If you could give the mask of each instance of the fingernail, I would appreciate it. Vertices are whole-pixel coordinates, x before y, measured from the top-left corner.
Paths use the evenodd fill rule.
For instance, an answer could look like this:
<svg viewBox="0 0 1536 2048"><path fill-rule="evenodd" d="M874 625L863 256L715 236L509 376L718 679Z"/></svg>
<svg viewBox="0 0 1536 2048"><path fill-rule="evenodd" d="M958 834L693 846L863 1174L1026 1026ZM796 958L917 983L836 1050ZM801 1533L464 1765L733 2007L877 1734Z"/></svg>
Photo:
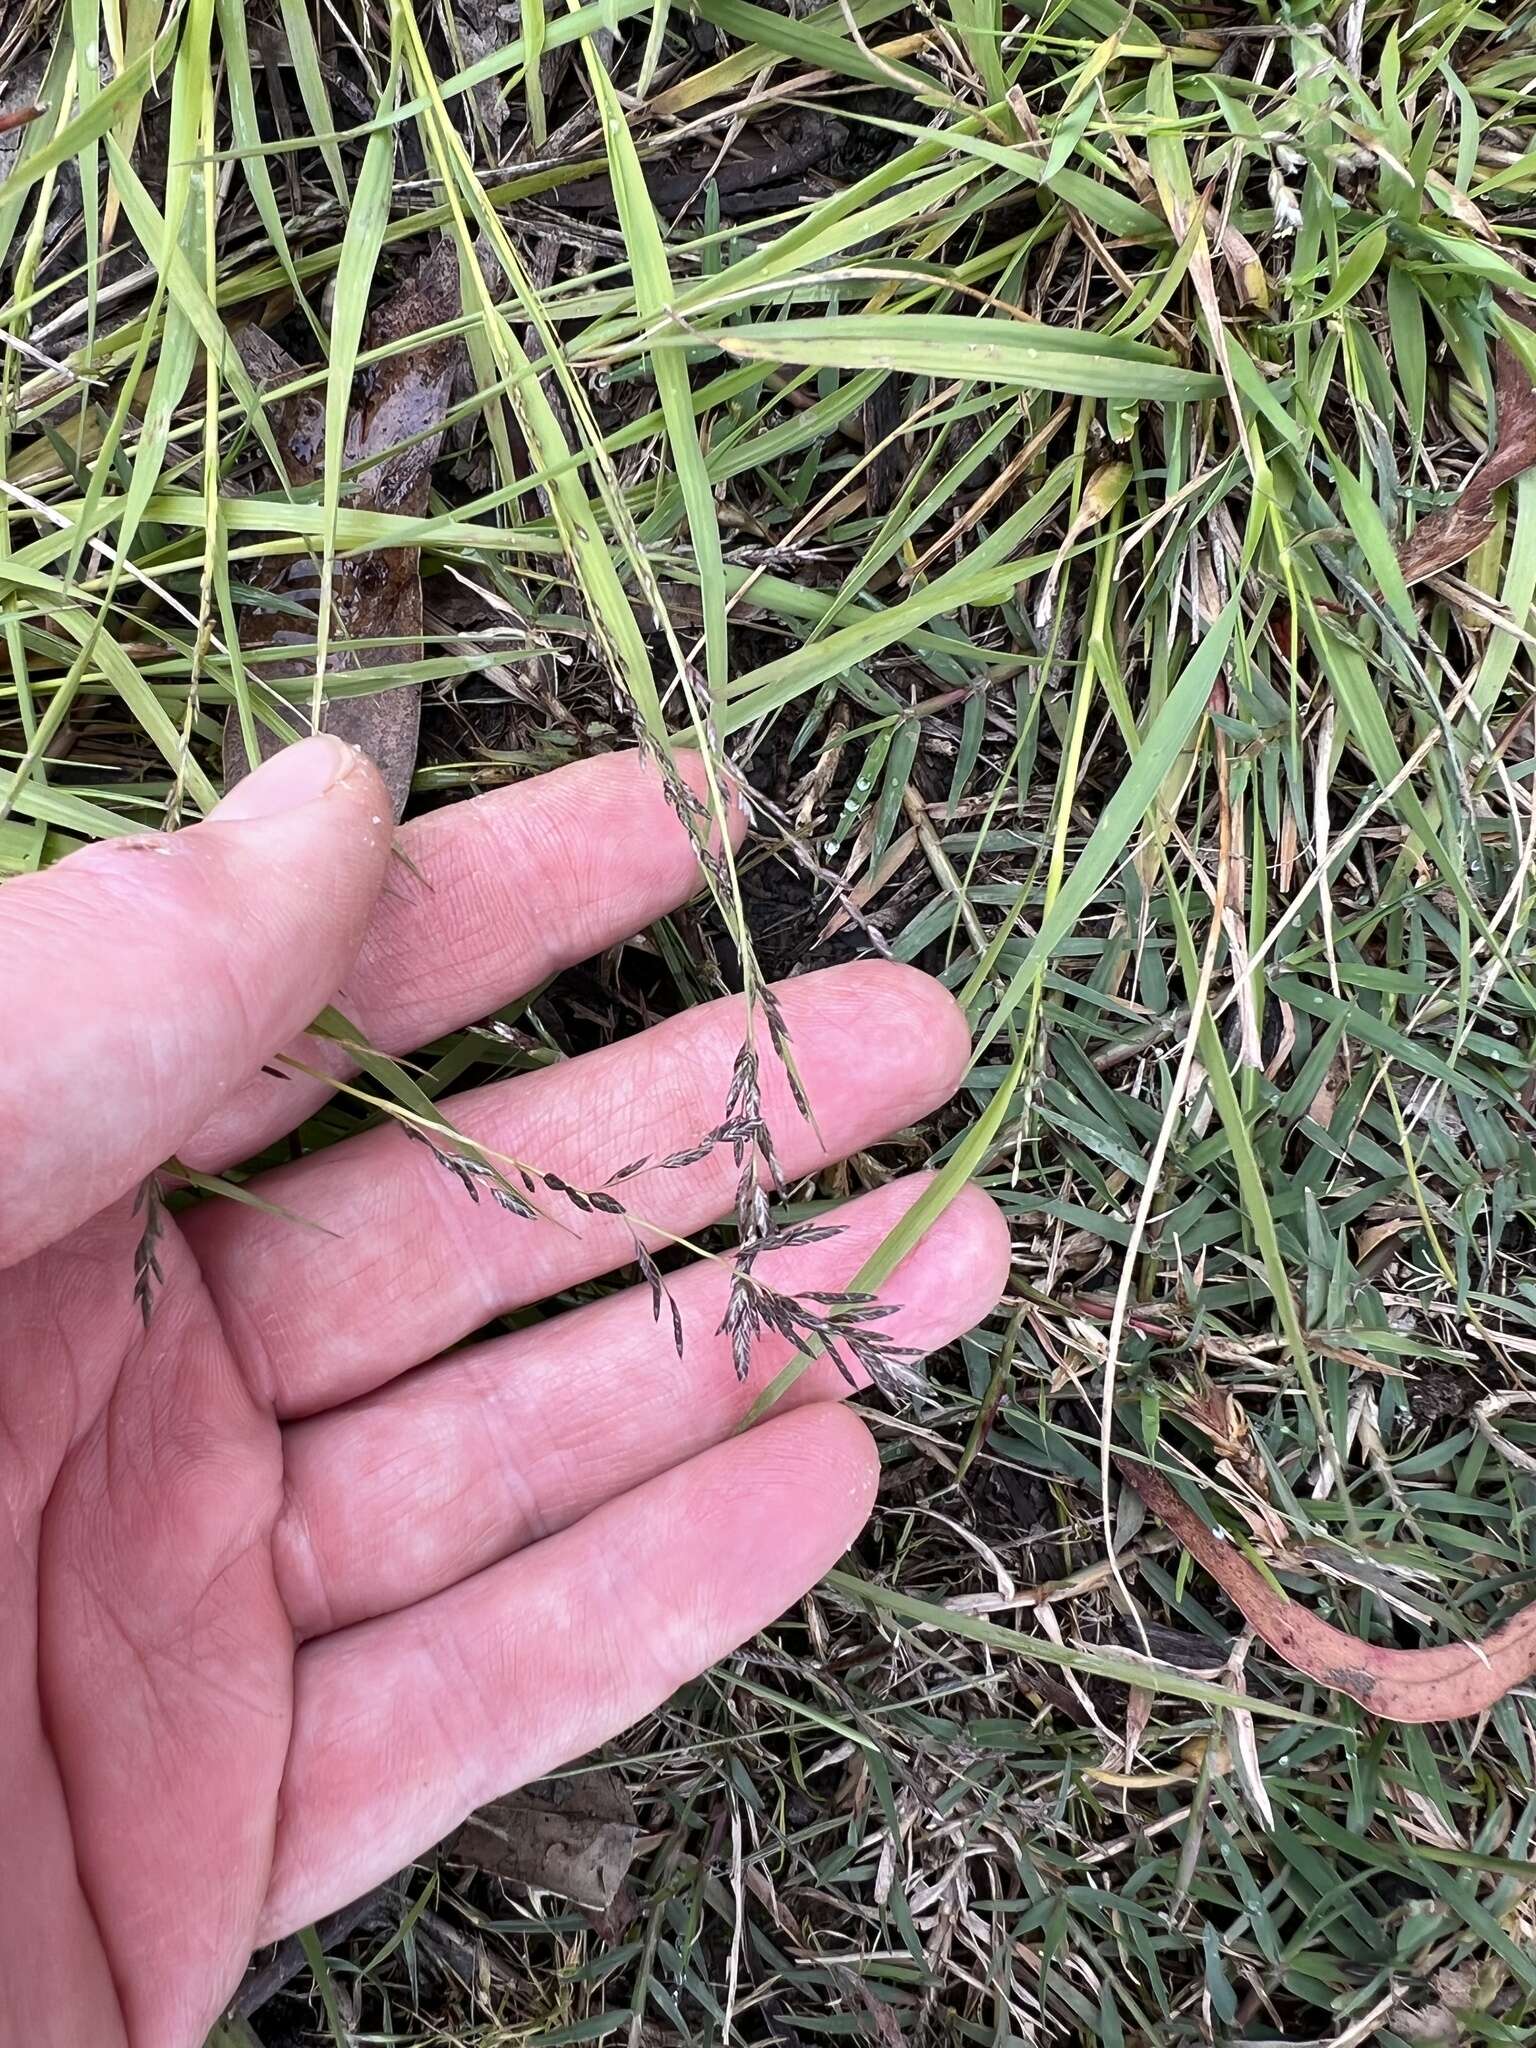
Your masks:
<svg viewBox="0 0 1536 2048"><path fill-rule="evenodd" d="M288 745L265 760L223 797L210 816L218 822L237 822L273 817L325 796L360 759L355 749L335 736L322 734Z"/></svg>

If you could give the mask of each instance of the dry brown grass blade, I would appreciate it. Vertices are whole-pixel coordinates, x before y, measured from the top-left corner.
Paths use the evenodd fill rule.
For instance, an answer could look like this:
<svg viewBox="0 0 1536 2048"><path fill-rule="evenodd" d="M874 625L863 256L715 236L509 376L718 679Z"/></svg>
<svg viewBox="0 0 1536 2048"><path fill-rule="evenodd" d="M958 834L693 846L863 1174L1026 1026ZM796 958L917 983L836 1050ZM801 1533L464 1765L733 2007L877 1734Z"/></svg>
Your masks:
<svg viewBox="0 0 1536 2048"><path fill-rule="evenodd" d="M1369 1643L1327 1623L1276 1588L1228 1542L1214 1533L1159 1474L1119 1459L1120 1475L1217 1581L1261 1638L1300 1672L1355 1700L1380 1719L1402 1724L1441 1722L1481 1715L1536 1672L1536 1602L1529 1603L1481 1639L1410 1651Z"/></svg>
<svg viewBox="0 0 1536 2048"><path fill-rule="evenodd" d="M1536 464L1536 386L1519 354L1501 339L1496 358L1497 441L1488 458L1469 479L1458 502L1421 520L1407 544L1398 553L1405 581L1412 583L1445 569L1466 558L1487 539L1494 526L1493 501L1496 492Z"/></svg>
<svg viewBox="0 0 1536 2048"><path fill-rule="evenodd" d="M428 511L430 481L463 352L461 341L448 338L400 348L375 365L347 426L346 461L357 477L348 495L354 506L418 517ZM350 640L388 639L392 644L377 649L333 650L332 668L355 669L419 659L423 612L417 549L380 549L343 558L336 567L335 610ZM327 703L323 726L366 751L381 768L397 819L403 812L416 762L422 687L417 683ZM368 345L375 349L401 343L455 315L460 302L457 260L451 243L441 242L423 262L417 275L380 307L369 324ZM292 484L309 483L319 475L323 456L324 408L318 396L299 394L275 406L272 421ZM281 612L257 612L244 637L247 648L313 640L312 629ZM250 368L281 384L300 372L262 332L248 330L239 344ZM316 569L308 558L289 558L273 587L310 610L317 601ZM225 726L226 782L238 781L249 765L234 711ZM310 674L307 659L262 667L268 679ZM303 707L290 707L290 717L305 722Z"/></svg>

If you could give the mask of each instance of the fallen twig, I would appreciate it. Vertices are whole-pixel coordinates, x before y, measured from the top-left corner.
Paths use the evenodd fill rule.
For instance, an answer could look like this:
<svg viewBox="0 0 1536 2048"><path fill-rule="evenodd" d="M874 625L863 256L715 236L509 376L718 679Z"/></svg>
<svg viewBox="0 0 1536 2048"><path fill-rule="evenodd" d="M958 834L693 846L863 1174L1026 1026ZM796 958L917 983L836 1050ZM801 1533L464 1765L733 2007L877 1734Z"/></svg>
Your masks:
<svg viewBox="0 0 1536 2048"><path fill-rule="evenodd" d="M1360 1703L1379 1719L1406 1724L1444 1721L1479 1715L1536 1673L1536 1602L1530 1603L1481 1639L1410 1651L1369 1643L1329 1624L1272 1585L1238 1550L1201 1520L1166 1480L1146 1467L1117 1459L1121 1475L1221 1586L1261 1638L1298 1670Z"/></svg>

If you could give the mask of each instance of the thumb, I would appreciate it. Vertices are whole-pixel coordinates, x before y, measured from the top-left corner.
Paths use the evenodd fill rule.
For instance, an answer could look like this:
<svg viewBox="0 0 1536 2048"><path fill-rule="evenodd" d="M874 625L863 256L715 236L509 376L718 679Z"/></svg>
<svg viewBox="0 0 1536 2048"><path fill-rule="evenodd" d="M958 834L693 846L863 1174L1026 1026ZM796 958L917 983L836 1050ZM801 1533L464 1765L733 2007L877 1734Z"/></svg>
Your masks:
<svg viewBox="0 0 1536 2048"><path fill-rule="evenodd" d="M0 887L0 952L7 995L0 1016L0 1268L26 1257L127 1192L167 1157L323 1007L346 978L382 880L390 846L390 804L375 767L353 747L321 735L278 752L228 794L205 822L182 831L98 843L42 874L19 877Z"/></svg>

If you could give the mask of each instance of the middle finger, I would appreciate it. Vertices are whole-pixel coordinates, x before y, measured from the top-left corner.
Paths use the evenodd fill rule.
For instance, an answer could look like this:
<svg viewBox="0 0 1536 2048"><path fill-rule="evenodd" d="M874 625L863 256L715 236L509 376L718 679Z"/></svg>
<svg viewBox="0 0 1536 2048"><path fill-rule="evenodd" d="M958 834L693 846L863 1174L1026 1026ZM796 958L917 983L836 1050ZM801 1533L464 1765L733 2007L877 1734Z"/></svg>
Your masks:
<svg viewBox="0 0 1536 2048"><path fill-rule="evenodd" d="M503 1314L627 1263L637 1234L652 1246L709 1225L730 1207L738 1173L727 1145L682 1168L651 1167L620 1186L626 1215L586 1214L540 1189L541 1218L522 1220L470 1195L427 1150L390 1125L254 1179L252 1193L325 1229L308 1232L284 1216L217 1202L189 1215L185 1227L252 1389L286 1419L316 1412L377 1387ZM759 1027L762 1106L786 1175L796 1179L871 1143L947 1100L963 1076L970 1046L963 1015L947 992L928 977L890 962L866 962L796 978L778 991L795 1059L817 1120L815 1128L795 1109L786 1077ZM695 1008L612 1048L451 1098L446 1111L455 1128L496 1154L515 1156L587 1190L638 1157L658 1159L696 1143L721 1120L746 1017L739 997Z"/></svg>

